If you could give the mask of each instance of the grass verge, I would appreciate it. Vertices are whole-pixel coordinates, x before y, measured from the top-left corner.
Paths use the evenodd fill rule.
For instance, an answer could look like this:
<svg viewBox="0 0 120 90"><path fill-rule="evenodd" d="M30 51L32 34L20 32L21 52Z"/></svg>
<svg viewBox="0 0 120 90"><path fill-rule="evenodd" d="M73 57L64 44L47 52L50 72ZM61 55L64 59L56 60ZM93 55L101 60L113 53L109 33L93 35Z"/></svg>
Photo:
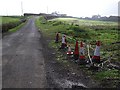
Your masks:
<svg viewBox="0 0 120 90"><path fill-rule="evenodd" d="M9 30L8 32L12 33L15 32L25 25L25 23L23 23L18 26L14 28Z"/></svg>
<svg viewBox="0 0 120 90"><path fill-rule="evenodd" d="M49 47L51 47L55 49L56 51L56 60L61 63L65 65L63 66L70 66L70 64L69 59L68 61L65 53L66 51L67 50L61 51L58 50L61 44L60 42L56 44L55 42L55 38L56 32L59 32L61 38L62 34L65 34L67 37L68 45L69 43L72 47L73 50L75 44L75 40L78 39L79 41L83 41L88 44L91 43L93 48L95 47L95 45L94 43L98 40L100 40L102 42L101 53L101 57L105 59L106 60L108 60L109 57L112 57L111 61L118 61L119 63L119 59L117 58L119 55L118 48L119 46L120 45L115 42L119 42L118 37L118 28L117 23L113 22L94 21L88 20L85 21L85 20L68 19L64 18L62 19L60 18L47 21L43 18L45 17L40 17L40 18L36 20L36 24L45 37L47 37L51 39L51 42L49 43ZM110 86L114 84L114 86L113 87L117 85L120 82L118 81L116 82L115 80L117 76L117 79L120 79L119 72L116 70L110 69L112 70L104 70L97 72L93 72L87 69L83 66L79 66L85 69L84 70L87 74L92 76L95 79L101 82L109 78L110 79L113 81L112 84L107 85ZM117 82L116 83L116 84L113 83ZM111 44L114 43L116 44Z"/></svg>

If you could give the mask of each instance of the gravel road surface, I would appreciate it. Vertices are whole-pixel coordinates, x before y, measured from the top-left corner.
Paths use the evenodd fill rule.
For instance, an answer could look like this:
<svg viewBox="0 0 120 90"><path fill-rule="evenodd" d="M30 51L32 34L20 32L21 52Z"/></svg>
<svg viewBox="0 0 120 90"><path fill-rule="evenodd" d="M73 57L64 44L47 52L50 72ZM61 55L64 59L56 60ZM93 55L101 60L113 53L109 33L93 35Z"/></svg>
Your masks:
<svg viewBox="0 0 120 90"><path fill-rule="evenodd" d="M36 29L34 21L35 21L35 18L30 18L32 19L29 19L25 26L16 32L9 35L4 36L4 37L2 40L2 87L5 88L42 88L46 87L46 77L45 68L44 59L42 51L42 46L40 40L41 36L40 33L38 33L37 29Z"/></svg>

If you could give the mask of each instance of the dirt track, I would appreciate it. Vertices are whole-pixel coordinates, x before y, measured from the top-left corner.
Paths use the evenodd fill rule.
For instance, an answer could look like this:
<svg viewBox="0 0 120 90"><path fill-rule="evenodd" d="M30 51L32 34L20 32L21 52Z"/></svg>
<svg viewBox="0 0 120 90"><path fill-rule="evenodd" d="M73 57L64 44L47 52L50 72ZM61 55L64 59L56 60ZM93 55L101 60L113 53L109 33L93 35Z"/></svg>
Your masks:
<svg viewBox="0 0 120 90"><path fill-rule="evenodd" d="M46 79L44 59L42 52L42 47L40 41L41 36L38 32L35 26L34 20L36 19L34 18L30 19L29 19L26 25L22 28L16 32L12 34L8 35L7 35L3 38L2 45L2 80L2 84L3 88L42 88L46 87Z"/></svg>

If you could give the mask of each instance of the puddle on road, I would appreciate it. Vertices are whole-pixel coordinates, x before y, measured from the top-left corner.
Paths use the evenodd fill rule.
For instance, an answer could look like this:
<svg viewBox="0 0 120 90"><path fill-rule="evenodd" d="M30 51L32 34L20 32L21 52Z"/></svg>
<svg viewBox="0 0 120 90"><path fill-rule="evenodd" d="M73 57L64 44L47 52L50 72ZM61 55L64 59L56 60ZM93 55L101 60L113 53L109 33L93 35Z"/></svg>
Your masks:
<svg viewBox="0 0 120 90"><path fill-rule="evenodd" d="M76 87L81 88L87 88L87 86L83 85L85 84L73 82L69 80L65 80L61 79L62 80L58 79L56 80L55 80L58 85L63 88L74 88L72 87L78 88Z"/></svg>

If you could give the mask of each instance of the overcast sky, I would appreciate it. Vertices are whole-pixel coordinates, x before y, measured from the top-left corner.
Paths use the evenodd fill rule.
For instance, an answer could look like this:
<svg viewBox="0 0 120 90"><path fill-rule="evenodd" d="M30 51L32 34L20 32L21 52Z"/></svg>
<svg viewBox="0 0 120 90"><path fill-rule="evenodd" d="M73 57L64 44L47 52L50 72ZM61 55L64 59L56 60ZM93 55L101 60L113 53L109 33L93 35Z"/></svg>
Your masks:
<svg viewBox="0 0 120 90"><path fill-rule="evenodd" d="M22 1L23 11L25 13L51 13L55 11L59 11L57 12L65 14L72 16L81 17L86 17L84 16L92 17L90 16L99 14L103 16L108 16L113 15L117 16L118 14L118 3L120 0L0 0L0 15L21 15L22 13L21 7L21 3Z"/></svg>

